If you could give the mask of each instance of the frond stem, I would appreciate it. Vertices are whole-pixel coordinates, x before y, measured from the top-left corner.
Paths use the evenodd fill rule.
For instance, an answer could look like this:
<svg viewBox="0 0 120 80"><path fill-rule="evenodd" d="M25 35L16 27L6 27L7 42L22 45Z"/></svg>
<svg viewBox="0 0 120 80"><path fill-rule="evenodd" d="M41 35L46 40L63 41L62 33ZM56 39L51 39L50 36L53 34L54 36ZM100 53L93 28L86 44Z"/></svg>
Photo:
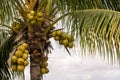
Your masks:
<svg viewBox="0 0 120 80"><path fill-rule="evenodd" d="M10 29L14 29L13 28L7 25L0 23L1 26L4 26Z"/></svg>

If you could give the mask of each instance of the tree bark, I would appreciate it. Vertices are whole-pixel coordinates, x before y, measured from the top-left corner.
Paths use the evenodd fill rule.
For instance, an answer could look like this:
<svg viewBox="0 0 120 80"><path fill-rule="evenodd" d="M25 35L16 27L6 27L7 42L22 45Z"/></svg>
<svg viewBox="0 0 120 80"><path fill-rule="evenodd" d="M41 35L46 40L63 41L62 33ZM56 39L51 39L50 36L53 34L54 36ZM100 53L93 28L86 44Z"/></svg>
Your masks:
<svg viewBox="0 0 120 80"><path fill-rule="evenodd" d="M42 76L40 72L40 64L34 61L31 55L30 60L30 68L31 80L42 80Z"/></svg>

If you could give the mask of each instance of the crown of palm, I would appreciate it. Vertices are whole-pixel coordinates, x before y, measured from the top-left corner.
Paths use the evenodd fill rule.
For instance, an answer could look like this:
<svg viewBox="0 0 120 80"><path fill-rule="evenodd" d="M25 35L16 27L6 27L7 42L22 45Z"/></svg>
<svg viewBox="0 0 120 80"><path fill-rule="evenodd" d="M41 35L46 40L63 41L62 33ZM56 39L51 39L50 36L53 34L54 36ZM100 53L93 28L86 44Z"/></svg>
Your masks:
<svg viewBox="0 0 120 80"><path fill-rule="evenodd" d="M24 19L25 21L26 19L26 13L29 12L28 5L29 1L30 1L34 3L38 2L34 5L30 4L31 6L31 11L33 8L38 10L39 11L44 9L48 18L53 21L51 25L57 24L56 23L61 20L62 24L63 22L66 30L67 29L71 34L75 35L75 37L76 41L80 42L80 46L83 50L83 53L85 50L89 50L91 54L92 53L98 50L104 58L104 56L105 56L109 57L107 58L113 62L115 61L112 59L117 58L119 62L120 60L120 55L119 57L120 49L120 0L75 0L30 0L5 0L0 0L0 22L1 28L0 33L1 31L0 38L0 52L4 52L4 55L4 56L8 56L9 52L10 51L6 52L3 51L10 45L7 45L7 42L9 42L9 44L14 44L10 37L8 33L8 30L11 29L9 25L14 19L19 17ZM1 55L1 64L2 62L4 66L5 65L4 63L6 60L7 59L3 60ZM0 74L3 75L2 72L3 70L0 69ZM1 47L6 46L4 49ZM7 69L8 73L10 72ZM3 54L3 53L1 54L2 56ZM39 3L39 7L38 5Z"/></svg>

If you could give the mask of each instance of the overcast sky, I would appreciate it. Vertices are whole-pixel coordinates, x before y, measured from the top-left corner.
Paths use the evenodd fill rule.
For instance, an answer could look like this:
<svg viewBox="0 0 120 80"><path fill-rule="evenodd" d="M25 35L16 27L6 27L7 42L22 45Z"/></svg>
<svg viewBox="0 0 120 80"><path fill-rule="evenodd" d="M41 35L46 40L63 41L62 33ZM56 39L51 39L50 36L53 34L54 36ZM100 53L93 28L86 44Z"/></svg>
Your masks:
<svg viewBox="0 0 120 80"><path fill-rule="evenodd" d="M69 56L65 50L61 48L57 47L54 43L54 51L53 49L52 54L49 55L49 62L48 60L49 66L48 65L50 72L44 76L44 80L120 80L120 67L119 69L118 65L111 65L104 61L98 56L92 57L87 57L86 59L82 59L77 55ZM25 71L26 75L24 76L26 76L26 80L30 80L29 67L30 66L28 66Z"/></svg>

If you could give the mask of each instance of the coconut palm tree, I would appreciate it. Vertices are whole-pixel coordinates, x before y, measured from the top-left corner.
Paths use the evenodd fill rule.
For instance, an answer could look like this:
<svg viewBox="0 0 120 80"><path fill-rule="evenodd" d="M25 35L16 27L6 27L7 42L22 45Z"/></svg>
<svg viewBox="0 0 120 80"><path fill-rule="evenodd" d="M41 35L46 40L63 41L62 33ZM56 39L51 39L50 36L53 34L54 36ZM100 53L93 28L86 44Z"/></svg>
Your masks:
<svg viewBox="0 0 120 80"><path fill-rule="evenodd" d="M14 77L18 75L22 75L24 72L25 65L26 67L28 63L27 60L29 54L30 56L30 68L31 80L41 80L43 77L43 75L49 72L47 65L48 56L51 51L53 48L50 38L54 38L57 43L58 43L66 49L70 56L70 49L74 47L75 48L76 48L74 44L72 44L76 41L82 50L80 51L86 56L90 54L95 55L96 51L98 51L101 56L106 58L107 57L110 61L114 63L116 59L120 64L120 0L0 0L0 26L1 24L0 31L0 78L3 80L13 80ZM58 23L58 22L62 23L62 27L58 25L54 25ZM89 50L89 54L85 53ZM27 53L27 55L23 57L24 54Z"/></svg>

